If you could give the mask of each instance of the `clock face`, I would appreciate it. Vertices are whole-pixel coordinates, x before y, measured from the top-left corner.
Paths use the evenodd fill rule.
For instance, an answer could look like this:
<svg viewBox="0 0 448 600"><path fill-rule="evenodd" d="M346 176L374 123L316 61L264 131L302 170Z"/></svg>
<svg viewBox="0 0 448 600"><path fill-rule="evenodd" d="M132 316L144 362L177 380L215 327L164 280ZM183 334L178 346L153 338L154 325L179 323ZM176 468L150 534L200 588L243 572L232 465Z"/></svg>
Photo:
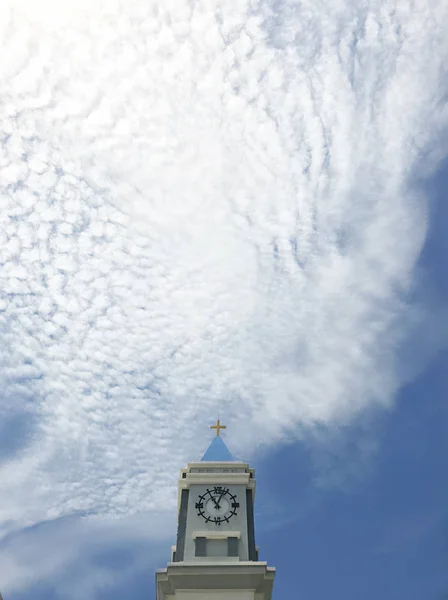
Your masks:
<svg viewBox="0 0 448 600"><path fill-rule="evenodd" d="M236 509L240 507L235 494L234 496L227 487L217 486L210 489L207 489L205 493L199 496L198 500L195 505L198 512L197 514L203 518L206 523L212 522L219 526L223 523L229 523L231 518L237 514Z"/></svg>

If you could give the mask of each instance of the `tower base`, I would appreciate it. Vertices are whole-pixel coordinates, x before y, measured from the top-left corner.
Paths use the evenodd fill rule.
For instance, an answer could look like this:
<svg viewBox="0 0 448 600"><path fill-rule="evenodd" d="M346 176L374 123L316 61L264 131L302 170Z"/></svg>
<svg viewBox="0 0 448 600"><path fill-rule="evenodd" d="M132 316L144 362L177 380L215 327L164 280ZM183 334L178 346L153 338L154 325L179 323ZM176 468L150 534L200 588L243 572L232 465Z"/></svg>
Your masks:
<svg viewBox="0 0 448 600"><path fill-rule="evenodd" d="M158 569L156 575L156 600L271 600L275 572L275 568L267 566L266 562L239 562L232 564L200 563L202 564L184 562L176 563L169 563L167 569Z"/></svg>

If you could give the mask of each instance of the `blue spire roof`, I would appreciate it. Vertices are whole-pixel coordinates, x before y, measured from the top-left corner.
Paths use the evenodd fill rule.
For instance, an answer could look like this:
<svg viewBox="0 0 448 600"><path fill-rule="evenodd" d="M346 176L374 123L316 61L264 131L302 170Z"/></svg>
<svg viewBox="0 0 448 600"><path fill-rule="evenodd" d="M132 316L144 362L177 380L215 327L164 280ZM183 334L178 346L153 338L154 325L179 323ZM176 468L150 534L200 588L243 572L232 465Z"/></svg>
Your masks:
<svg viewBox="0 0 448 600"><path fill-rule="evenodd" d="M220 436L216 436L211 443L200 461L228 462L236 462L236 461L231 454L223 440Z"/></svg>

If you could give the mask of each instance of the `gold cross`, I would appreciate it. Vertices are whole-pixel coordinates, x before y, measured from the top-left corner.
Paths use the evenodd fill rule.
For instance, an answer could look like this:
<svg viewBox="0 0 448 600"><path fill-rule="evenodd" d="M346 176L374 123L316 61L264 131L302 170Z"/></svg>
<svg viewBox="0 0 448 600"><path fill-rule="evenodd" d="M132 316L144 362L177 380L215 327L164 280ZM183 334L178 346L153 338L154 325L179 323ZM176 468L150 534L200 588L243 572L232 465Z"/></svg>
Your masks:
<svg viewBox="0 0 448 600"><path fill-rule="evenodd" d="M217 424L213 426L210 426L211 429L216 429L216 435L219 436L220 436L220 430L222 429L226 429L226 426L221 425L220 422L219 418L218 417Z"/></svg>

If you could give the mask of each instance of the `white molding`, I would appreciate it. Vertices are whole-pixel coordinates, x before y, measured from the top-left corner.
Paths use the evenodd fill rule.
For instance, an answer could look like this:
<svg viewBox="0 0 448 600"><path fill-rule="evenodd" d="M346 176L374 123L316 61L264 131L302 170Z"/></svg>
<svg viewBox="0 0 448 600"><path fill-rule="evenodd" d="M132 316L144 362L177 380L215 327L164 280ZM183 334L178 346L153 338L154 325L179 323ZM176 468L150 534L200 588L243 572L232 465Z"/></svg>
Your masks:
<svg viewBox="0 0 448 600"><path fill-rule="evenodd" d="M194 531L192 535L194 540L198 537L204 537L207 539L226 539L230 537L235 537L239 539L241 538L241 531L221 531L223 532L215 531Z"/></svg>
<svg viewBox="0 0 448 600"><path fill-rule="evenodd" d="M213 473L188 473L186 478L179 479L179 486L184 489L189 487L190 485L201 484L209 485L212 483L216 485L227 484L246 485L252 487L250 484L256 480L250 478L248 473L240 472L242 473L224 473L217 472Z"/></svg>
<svg viewBox="0 0 448 600"><path fill-rule="evenodd" d="M232 466L236 468L249 468L249 463L241 461L199 461L195 462L190 462L187 464L187 468L207 468L207 464L215 468L231 468Z"/></svg>

